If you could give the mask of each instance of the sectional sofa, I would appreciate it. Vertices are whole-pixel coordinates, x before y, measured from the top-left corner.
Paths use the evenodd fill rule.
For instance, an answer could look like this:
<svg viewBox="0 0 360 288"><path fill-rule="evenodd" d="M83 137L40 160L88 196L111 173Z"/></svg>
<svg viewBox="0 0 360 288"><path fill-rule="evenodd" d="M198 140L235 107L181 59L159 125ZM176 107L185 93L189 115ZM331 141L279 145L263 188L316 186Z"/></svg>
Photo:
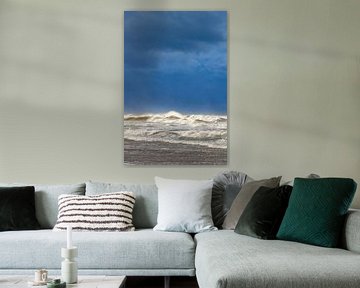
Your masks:
<svg viewBox="0 0 360 288"><path fill-rule="evenodd" d="M265 287L331 287L360 287L360 211L355 210L349 211L344 227L342 248L325 248L293 242L276 240L262 240L237 234L230 230L222 230L200 233L193 235L189 233L152 231L157 221L157 189L155 185L125 184L89 182L85 184L69 185L35 185L35 194L36 214L42 229L38 230L0 232L0 275L17 274L28 274L39 268L48 268L50 276L60 273L61 258L60 251L66 244L66 233L53 231L57 216L57 197L62 194L93 195L101 193L123 191L133 191L137 197L133 213L133 220L136 230L132 232L73 232L73 244L78 247L78 258L79 274L93 274L143 276L166 276L165 286L169 285L168 276L196 276L200 288Z"/></svg>

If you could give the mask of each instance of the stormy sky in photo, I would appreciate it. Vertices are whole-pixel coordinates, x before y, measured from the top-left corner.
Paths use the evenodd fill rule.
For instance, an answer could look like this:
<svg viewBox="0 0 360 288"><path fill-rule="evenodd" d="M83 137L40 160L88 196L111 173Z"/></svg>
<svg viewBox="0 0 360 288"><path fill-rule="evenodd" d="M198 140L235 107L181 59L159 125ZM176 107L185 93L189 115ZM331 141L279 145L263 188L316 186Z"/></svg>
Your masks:
<svg viewBox="0 0 360 288"><path fill-rule="evenodd" d="M227 13L223 11L135 11L124 11L124 107L125 113L162 113L170 111L177 111L181 113L196 114L220 114L225 115L227 111Z"/></svg>

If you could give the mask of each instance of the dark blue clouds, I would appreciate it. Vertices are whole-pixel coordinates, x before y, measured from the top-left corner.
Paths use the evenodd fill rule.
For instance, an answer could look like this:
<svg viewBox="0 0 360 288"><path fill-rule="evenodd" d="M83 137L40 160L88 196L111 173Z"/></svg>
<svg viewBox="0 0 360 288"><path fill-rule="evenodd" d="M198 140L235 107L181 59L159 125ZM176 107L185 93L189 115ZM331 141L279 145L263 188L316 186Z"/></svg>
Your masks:
<svg viewBox="0 0 360 288"><path fill-rule="evenodd" d="M226 11L213 11L145 12L125 11L124 56L125 67L124 72L125 113L163 112L174 110L185 113L226 113L227 77L227 26Z"/></svg>

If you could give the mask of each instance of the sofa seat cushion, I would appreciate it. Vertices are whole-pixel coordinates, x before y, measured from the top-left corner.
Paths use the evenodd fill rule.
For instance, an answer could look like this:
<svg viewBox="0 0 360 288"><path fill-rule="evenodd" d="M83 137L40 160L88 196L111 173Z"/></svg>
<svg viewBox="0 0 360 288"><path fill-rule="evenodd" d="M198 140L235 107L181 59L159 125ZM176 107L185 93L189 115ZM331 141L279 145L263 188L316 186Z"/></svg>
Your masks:
<svg viewBox="0 0 360 288"><path fill-rule="evenodd" d="M262 287L285 288L301 288L310 287L315 288L319 287L336 288L357 287L360 282L360 254L341 249L319 247L295 242L276 240L263 240L243 235L240 235L228 230L222 230L213 232L202 233L195 236L195 241L197 246L195 262L196 274L200 288L234 288L240 287L258 288Z"/></svg>
<svg viewBox="0 0 360 288"><path fill-rule="evenodd" d="M73 232L73 244L78 247L78 255L77 259L79 270L88 269L115 269L119 270L134 269L194 269L194 261L195 245L191 236L185 233L152 231L152 229L146 229L130 232ZM49 230L32 230L30 231L2 232L0 239L0 269L31 269L35 270L40 268L53 269L60 269L62 259L60 254L61 252L61 247L66 247L66 232L60 232Z"/></svg>

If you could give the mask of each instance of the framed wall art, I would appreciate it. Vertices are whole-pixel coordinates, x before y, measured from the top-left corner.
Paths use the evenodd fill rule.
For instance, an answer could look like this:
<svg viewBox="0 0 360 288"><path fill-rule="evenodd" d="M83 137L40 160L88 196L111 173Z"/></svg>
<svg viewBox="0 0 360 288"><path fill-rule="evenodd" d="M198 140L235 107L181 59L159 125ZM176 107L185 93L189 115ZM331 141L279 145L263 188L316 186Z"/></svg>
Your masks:
<svg viewBox="0 0 360 288"><path fill-rule="evenodd" d="M124 163L132 165L227 165L227 11L124 11Z"/></svg>

